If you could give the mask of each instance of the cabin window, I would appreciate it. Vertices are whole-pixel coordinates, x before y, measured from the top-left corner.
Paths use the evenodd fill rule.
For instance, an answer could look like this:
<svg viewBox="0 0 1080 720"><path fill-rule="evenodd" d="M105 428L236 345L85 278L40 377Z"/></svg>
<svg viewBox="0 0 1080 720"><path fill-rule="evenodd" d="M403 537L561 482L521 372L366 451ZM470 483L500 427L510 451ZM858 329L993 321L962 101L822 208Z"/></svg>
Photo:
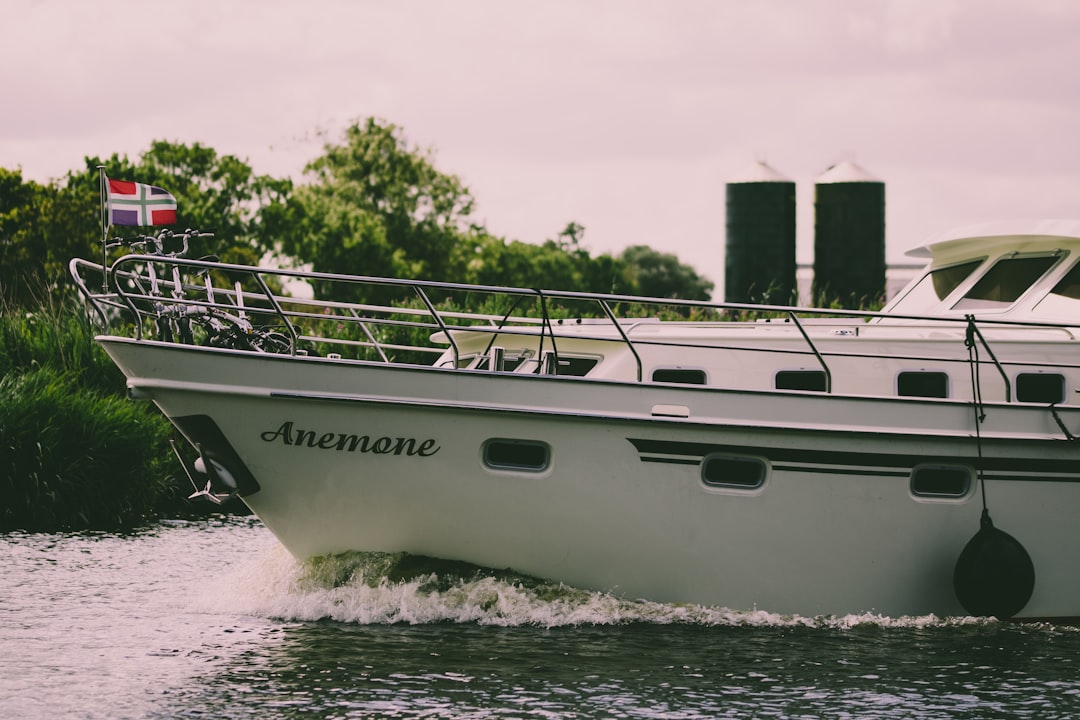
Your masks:
<svg viewBox="0 0 1080 720"><path fill-rule="evenodd" d="M1080 263L1077 263L1054 287L1046 297L1037 304L1036 309L1041 313L1072 318L1080 311Z"/></svg>
<svg viewBox="0 0 1080 720"><path fill-rule="evenodd" d="M937 268L926 274L918 283L914 285L894 307L893 312L912 314L924 314L929 312L950 294L984 261L980 259L949 266Z"/></svg>
<svg viewBox="0 0 1080 720"><path fill-rule="evenodd" d="M938 398L947 398L949 394L948 376L945 372L929 371L906 371L899 373L897 379L897 394L901 396Z"/></svg>
<svg viewBox="0 0 1080 720"><path fill-rule="evenodd" d="M556 374L560 376L568 376L585 377L598 363L600 358L592 357L584 357L568 356L559 354L556 361Z"/></svg>
<svg viewBox="0 0 1080 720"><path fill-rule="evenodd" d="M952 308L958 310L1004 310L1014 302L1055 264L1057 257L1053 255L1040 256L1012 257L1000 260L988 271L974 285Z"/></svg>
<svg viewBox="0 0 1080 720"><path fill-rule="evenodd" d="M1065 402L1065 378L1061 374L1053 373L1019 373L1016 378L1016 397L1018 402L1024 402L1046 404L1055 404Z"/></svg>
<svg viewBox="0 0 1080 720"><path fill-rule="evenodd" d="M765 481L767 470L765 462L758 458L720 455L712 455L704 458L701 467L701 475L703 483L710 487L745 490L754 490L762 487Z"/></svg>
<svg viewBox="0 0 1080 720"><path fill-rule="evenodd" d="M775 388L782 390L794 390L826 392L826 376L823 370L790 370L777 372L775 379Z"/></svg>
<svg viewBox="0 0 1080 720"><path fill-rule="evenodd" d="M706 374L704 370L698 369L676 368L658 368L653 371L652 378L653 382L659 382L683 384L702 385L706 385Z"/></svg>
<svg viewBox="0 0 1080 720"><path fill-rule="evenodd" d="M940 466L926 465L913 468L910 483L911 493L917 497L938 498L958 498L965 497L970 490L972 481L972 474L969 468L962 466Z"/></svg>
<svg viewBox="0 0 1080 720"><path fill-rule="evenodd" d="M512 470L530 472L540 472L546 470L550 463L551 450L549 444L538 441L511 439L490 439L484 443L482 453L483 462L488 468L502 470Z"/></svg>

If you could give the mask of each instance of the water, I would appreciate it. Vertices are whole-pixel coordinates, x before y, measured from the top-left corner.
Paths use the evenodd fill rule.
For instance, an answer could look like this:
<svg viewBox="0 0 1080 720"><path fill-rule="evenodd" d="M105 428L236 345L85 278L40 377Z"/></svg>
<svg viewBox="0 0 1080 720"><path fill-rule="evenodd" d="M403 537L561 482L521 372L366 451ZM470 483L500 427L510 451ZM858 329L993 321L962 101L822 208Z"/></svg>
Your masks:
<svg viewBox="0 0 1080 720"><path fill-rule="evenodd" d="M1080 628L1046 625L1020 625L968 619L847 617L795 618L700 607L637 603L509 576L482 574L453 565L427 567L394 557L356 554L317 564L296 564L255 520L169 522L135 534L0 535L0 718L1070 718L1080 714Z"/></svg>

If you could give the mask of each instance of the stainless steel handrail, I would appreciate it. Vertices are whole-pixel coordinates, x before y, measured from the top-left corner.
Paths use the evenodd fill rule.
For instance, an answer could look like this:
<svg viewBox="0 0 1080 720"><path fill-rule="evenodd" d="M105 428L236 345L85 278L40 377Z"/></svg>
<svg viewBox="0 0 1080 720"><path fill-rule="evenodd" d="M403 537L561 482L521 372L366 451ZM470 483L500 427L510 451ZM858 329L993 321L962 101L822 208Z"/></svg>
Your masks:
<svg viewBox="0 0 1080 720"><path fill-rule="evenodd" d="M144 338L146 320L182 318L193 309L237 312L281 324L288 336L289 352L296 354L301 342L370 347L383 363L397 362L389 351L443 352L447 349L418 344L415 333L430 328L433 341L447 343L456 368L463 360L459 340L466 333L487 333L495 343L500 335L542 337L544 342L557 334L560 346L565 338L622 343L634 358L637 382L644 381L642 351L650 346L707 347L719 350L775 352L813 355L826 375L826 392L832 392L831 358L864 356L860 350L831 344L827 349L820 346L823 325L851 323L874 333L890 331L891 323L862 323L874 319L911 321L951 328L962 341L967 317L897 316L876 311L770 306L495 286L372 277L288 269L266 268L168 256L131 254L118 259L108 268L79 258L68 264L80 292L87 298L102 324L107 326L119 308L131 314L136 338ZM617 304L643 308L670 307L687 314L716 313L716 325L751 330L773 328L767 323L722 319L732 313L765 313L793 326L803 343L755 348L730 335L703 343L690 339L650 336L647 331L657 321L629 316ZM413 292L424 307L294 297L272 289L291 280L396 288ZM501 315L457 309L440 309L433 299L436 295L451 297L456 293L468 293L480 298L501 296L542 303L541 317ZM598 319L581 321L571 335L555 331L548 301L569 302L586 301L598 309ZM213 288L226 302L206 300L209 286L177 279L168 267L183 269L185 278L216 271L252 279L253 290ZM1066 326L1052 323L978 318L983 331L992 328L1046 327L1072 335ZM322 319L348 323L359 329L353 339L311 332ZM1006 369L991 350L985 334L976 327L977 337L1005 382L1006 398L1012 400L1012 389ZM115 287L98 292L92 291L82 275L107 271ZM667 321L668 327L700 328L713 321ZM951 356L941 355L924 359L950 362ZM1036 364L1024 361L1009 361L1009 366ZM377 328L397 329L383 334Z"/></svg>

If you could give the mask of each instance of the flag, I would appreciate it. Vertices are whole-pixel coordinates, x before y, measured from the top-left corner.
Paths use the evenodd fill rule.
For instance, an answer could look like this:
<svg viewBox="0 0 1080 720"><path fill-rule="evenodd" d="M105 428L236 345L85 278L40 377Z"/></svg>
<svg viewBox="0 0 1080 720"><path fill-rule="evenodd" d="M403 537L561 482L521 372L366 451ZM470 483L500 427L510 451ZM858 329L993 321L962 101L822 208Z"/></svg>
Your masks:
<svg viewBox="0 0 1080 720"><path fill-rule="evenodd" d="M139 226L175 224L176 220L177 202L175 197L160 187L127 181L116 180L109 178L107 182L108 222L112 225Z"/></svg>

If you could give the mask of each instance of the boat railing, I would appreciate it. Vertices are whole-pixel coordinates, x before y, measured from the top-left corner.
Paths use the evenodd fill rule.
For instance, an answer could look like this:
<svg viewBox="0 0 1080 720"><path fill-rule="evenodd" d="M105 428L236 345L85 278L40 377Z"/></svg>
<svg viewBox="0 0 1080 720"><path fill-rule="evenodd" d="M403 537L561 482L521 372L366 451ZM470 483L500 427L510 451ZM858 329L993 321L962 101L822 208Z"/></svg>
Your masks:
<svg viewBox="0 0 1080 720"><path fill-rule="evenodd" d="M535 363L528 366L539 374L559 374L561 346L587 341L621 344L628 349L637 381L644 380L644 355L662 345L677 352L705 347L720 350L789 353L807 358L825 374L826 392L832 392L832 359L859 352L853 348L842 351L822 347L827 338L885 328L871 320L890 319L951 328L957 340L957 360L962 360L966 340L980 343L1004 382L1006 398L1012 395L1009 376L982 330L997 325L1013 328L1027 326L1062 327L1043 323L1001 322L972 316L951 318L885 315L877 311L759 305L399 279L318 272L288 268L263 268L155 253L124 255L108 266L80 259L72 260L70 270L100 324L113 334L129 331L135 338L261 352L383 362L431 365L450 350L450 368L502 368L507 338L516 338L531 348ZM738 338L740 328L755 333L772 330L776 324L790 326L802 342L752 346ZM705 339L694 334L696 329L722 325L734 332ZM668 320L667 327L685 329L685 333L656 334L657 318ZM486 338L477 352L476 335ZM470 337L468 353L460 346Z"/></svg>

